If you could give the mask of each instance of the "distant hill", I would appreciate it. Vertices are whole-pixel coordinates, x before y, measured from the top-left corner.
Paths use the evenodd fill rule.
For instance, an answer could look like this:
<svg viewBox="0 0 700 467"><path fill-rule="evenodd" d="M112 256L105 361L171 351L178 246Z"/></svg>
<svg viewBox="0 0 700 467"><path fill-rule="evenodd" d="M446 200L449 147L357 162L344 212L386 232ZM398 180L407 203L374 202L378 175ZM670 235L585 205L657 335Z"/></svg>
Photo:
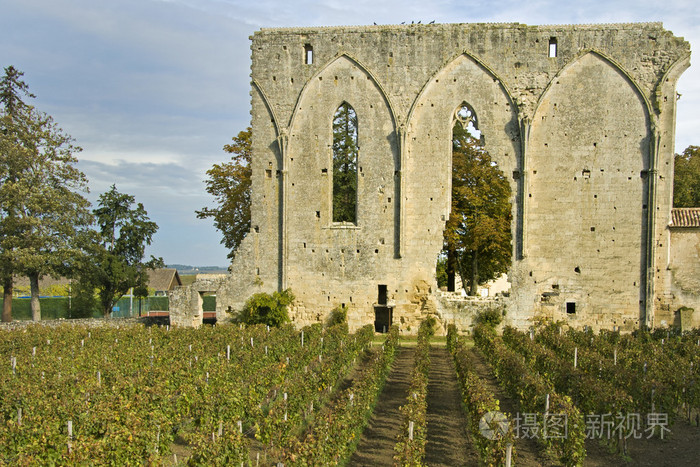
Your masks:
<svg viewBox="0 0 700 467"><path fill-rule="evenodd" d="M223 274L228 273L227 267L215 266L196 266L177 264L169 264L165 267L178 269L178 274L182 275L205 274Z"/></svg>

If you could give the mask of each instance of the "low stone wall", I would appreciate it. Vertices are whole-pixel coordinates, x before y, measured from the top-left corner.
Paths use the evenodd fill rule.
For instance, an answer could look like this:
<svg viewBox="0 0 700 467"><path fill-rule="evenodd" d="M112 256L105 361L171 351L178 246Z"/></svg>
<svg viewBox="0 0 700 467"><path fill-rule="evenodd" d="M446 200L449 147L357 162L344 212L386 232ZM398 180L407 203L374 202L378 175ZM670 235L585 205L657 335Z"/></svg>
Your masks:
<svg viewBox="0 0 700 467"><path fill-rule="evenodd" d="M437 299L437 313L445 332L449 324L454 324L460 334L471 334L471 332L475 317L480 313L487 310L495 308L502 310L506 305L505 299L499 296L493 297L475 297L463 296L459 293L449 292L438 292Z"/></svg>

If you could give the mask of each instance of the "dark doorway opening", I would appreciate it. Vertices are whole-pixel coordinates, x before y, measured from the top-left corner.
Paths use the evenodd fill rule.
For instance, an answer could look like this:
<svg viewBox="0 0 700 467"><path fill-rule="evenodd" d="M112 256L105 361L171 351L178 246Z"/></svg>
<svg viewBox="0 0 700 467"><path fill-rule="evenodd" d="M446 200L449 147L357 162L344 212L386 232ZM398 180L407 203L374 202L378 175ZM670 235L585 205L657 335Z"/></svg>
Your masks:
<svg viewBox="0 0 700 467"><path fill-rule="evenodd" d="M385 333L388 332L392 322L393 308L394 307L380 306L379 305L374 307L375 311L375 320L374 324L375 328L375 332Z"/></svg>

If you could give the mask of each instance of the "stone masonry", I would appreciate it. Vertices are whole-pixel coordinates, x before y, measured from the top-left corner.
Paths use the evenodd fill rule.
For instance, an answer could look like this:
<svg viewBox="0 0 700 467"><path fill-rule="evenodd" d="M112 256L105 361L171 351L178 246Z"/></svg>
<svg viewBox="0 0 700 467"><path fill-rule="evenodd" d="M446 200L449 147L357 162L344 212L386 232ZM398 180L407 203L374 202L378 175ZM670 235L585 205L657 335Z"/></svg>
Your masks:
<svg viewBox="0 0 700 467"><path fill-rule="evenodd" d="M229 277L216 285L218 319L223 322L236 314L250 294L291 288L297 298L290 312L296 326L324 320L334 307L347 307L351 330L372 322L383 312L406 331L428 314L436 314L446 324L454 313L438 302L435 268L451 203L451 134L456 112L464 103L474 110L486 149L511 181L513 259L509 274L511 293L505 300L507 322L525 328L537 316L566 321L576 327L631 329L673 320L673 310L683 304L668 295L672 282L668 275L674 140L678 76L690 65L690 45L657 23L556 26L511 24L460 24L264 29L252 35L252 100L253 156L252 228L236 254ZM352 105L358 120L358 168L357 223L332 223L332 119L342 102ZM196 284L177 293L186 297L182 306L171 306L171 315L196 316L194 300L203 287ZM655 306L662 295L668 307Z"/></svg>

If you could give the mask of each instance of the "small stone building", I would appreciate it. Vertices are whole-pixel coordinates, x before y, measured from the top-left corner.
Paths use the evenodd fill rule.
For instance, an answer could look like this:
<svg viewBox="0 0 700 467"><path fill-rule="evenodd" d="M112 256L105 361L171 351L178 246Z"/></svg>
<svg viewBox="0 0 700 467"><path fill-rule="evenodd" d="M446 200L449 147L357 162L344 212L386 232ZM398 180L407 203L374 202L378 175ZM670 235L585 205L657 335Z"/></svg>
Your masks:
<svg viewBox="0 0 700 467"><path fill-rule="evenodd" d="M405 332L428 314L437 314L445 324L456 316L440 298L435 277L436 260L442 248L444 226L451 209L451 131L457 120L477 128L487 151L510 180L512 215L512 264L508 275L512 290L505 300L508 323L525 328L539 315L580 327L633 329L670 321L689 295L673 281L675 227L670 229L677 80L690 63L690 44L655 23L556 26L512 24L458 24L262 29L252 36L251 110L252 124L252 228L236 255L228 278L177 292L185 306L175 312L194 317L197 297L207 289L216 289L218 318L223 321L234 315L253 292L291 289L297 298L290 314L297 326L324 320L333 308L346 307L351 329L373 322L379 327L397 322ZM333 121L340 108L351 108L355 118L356 170L355 218L339 222L334 219L334 158Z"/></svg>
<svg viewBox="0 0 700 467"><path fill-rule="evenodd" d="M673 208L671 220L667 230L667 243L670 247L666 293L658 299L658 307L662 309L665 322L658 324L663 325L681 325L685 328L690 327L700 327L700 208ZM699 311L683 316L677 312L679 304ZM669 314L676 311L674 315Z"/></svg>

